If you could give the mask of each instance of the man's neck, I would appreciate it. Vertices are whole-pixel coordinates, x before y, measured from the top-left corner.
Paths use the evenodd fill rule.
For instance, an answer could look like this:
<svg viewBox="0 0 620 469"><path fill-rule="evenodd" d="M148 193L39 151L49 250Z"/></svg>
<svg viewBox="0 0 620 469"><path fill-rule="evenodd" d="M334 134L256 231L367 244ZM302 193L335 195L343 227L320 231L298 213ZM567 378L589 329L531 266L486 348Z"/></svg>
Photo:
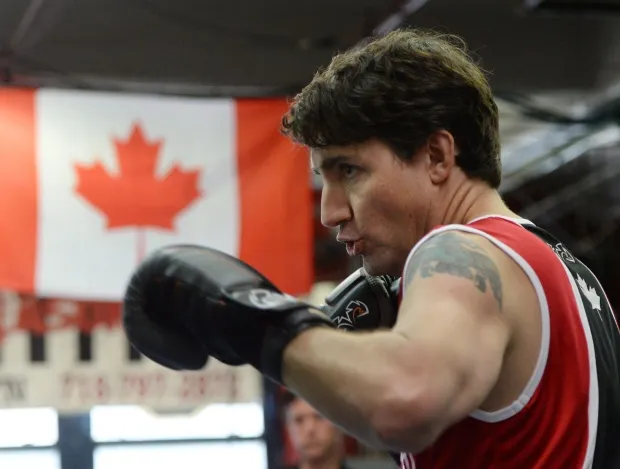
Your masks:
<svg viewBox="0 0 620 469"><path fill-rule="evenodd" d="M438 224L466 224L477 218L487 215L500 215L518 219L518 215L511 211L504 203L499 193L485 184L480 182L473 182L470 184L463 184L456 190L443 213L442 219Z"/></svg>

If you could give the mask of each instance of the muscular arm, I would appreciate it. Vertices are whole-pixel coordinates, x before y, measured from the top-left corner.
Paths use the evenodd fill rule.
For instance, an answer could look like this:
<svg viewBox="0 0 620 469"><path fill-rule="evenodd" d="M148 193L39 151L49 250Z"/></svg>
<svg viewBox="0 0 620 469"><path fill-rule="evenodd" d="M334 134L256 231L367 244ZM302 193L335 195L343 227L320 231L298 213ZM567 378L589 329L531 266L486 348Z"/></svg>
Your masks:
<svg viewBox="0 0 620 469"><path fill-rule="evenodd" d="M434 236L424 243L409 260L403 280L406 287L397 322L393 330L364 333L345 333L337 330L315 329L301 335L286 349L284 367L286 385L307 400L328 418L353 435L378 448L396 451L418 452L430 444L447 428L479 406L494 386L498 377L509 338L509 332L502 314L503 284L500 271L493 257L499 254L481 237L454 232L445 232Z"/></svg>
<svg viewBox="0 0 620 469"><path fill-rule="evenodd" d="M404 281L407 286L394 331L405 337L412 343L420 344L431 358L435 371L432 378L436 399L432 420L436 431L440 432L466 416L481 405L495 385L502 367L504 354L509 343L510 333L503 309L504 292L507 275L502 275L496 258L505 255L479 236L452 231L437 235L419 249L406 266Z"/></svg>

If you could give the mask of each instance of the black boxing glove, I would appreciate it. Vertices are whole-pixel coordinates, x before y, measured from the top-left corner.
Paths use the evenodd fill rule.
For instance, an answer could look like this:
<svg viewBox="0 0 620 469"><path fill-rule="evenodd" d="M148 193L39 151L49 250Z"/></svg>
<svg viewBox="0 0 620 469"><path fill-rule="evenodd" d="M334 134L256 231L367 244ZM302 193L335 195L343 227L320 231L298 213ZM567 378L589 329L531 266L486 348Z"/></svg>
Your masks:
<svg viewBox="0 0 620 469"><path fill-rule="evenodd" d="M321 307L339 329L352 330L362 330L392 327L395 322L398 309L398 288L400 280L387 275L377 276L369 276L361 267L338 285L325 299L325 304Z"/></svg>
<svg viewBox="0 0 620 469"><path fill-rule="evenodd" d="M260 273L240 260L213 249L195 246L172 246L158 250L149 256L138 266L127 287L123 305L123 324L128 339L136 349L152 360L166 367L177 370L196 370L205 366L210 356L226 364L234 366L249 364L276 382L282 383L282 355L288 343L304 330L317 326L334 327L328 317L320 310L282 293Z"/></svg>

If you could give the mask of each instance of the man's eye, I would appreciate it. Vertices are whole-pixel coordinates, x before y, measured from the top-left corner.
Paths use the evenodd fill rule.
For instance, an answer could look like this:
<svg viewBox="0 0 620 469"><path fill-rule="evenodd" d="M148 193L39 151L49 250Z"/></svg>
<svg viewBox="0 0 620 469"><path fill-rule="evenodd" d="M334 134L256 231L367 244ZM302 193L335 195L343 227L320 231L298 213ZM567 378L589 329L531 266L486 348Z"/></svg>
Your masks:
<svg viewBox="0 0 620 469"><path fill-rule="evenodd" d="M356 174L357 170L358 169L354 166L350 165L350 164L343 163L339 165L339 170L342 176L346 178L350 178L352 177Z"/></svg>

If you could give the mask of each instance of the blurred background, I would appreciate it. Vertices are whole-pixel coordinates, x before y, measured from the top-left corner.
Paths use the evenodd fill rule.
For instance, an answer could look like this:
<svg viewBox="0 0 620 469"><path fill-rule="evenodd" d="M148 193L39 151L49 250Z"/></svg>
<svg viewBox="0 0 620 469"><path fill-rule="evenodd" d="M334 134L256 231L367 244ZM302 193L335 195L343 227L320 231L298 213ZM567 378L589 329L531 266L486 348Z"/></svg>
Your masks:
<svg viewBox="0 0 620 469"><path fill-rule="evenodd" d="M133 266L150 250L167 243L189 241L216 246L241 257L267 273L285 290L317 303L357 265L319 221L320 181L309 176L306 155L278 136L278 124L287 102L332 55L370 34L408 25L461 34L489 72L500 110L504 180L501 190L508 203L525 217L553 232L598 275L617 309L620 297L615 287L620 258L620 0L260 0L178 0L0 0L0 331L0 466L4 469L82 469L177 468L276 469L295 465L310 445L320 453L322 435L333 434L306 408L311 443L304 445L294 427L302 421L280 389L262 381L252 370L228 368L214 362L199 373L169 373L151 363L126 344L119 328L121 288ZM351 468L393 467L388 459L347 438L341 443L336 433L325 448L341 445ZM141 170L131 165L132 159L145 162Z"/></svg>

